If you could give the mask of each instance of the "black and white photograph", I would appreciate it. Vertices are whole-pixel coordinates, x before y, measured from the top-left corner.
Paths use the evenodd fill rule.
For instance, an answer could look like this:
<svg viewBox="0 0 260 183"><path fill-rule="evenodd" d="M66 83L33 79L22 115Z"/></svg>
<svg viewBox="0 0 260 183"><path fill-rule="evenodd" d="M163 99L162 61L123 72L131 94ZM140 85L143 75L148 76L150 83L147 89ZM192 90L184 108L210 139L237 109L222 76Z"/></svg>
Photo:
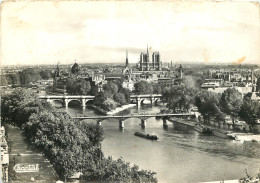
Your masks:
<svg viewBox="0 0 260 183"><path fill-rule="evenodd" d="M0 83L1 114L0 131L1 153L1 183L193 183L260 183L260 1L233 0L132 0L61 0L1 0L0 19Z"/></svg>

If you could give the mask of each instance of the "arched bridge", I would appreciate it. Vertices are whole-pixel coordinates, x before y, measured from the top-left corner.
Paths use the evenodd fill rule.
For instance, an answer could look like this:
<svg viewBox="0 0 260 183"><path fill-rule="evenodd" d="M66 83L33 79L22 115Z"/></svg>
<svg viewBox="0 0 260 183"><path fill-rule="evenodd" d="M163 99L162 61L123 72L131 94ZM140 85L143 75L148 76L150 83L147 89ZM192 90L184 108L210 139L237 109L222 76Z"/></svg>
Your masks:
<svg viewBox="0 0 260 183"><path fill-rule="evenodd" d="M74 101L78 101L84 109L86 106L86 102L94 99L96 97L94 96L79 96L73 95L69 96L65 95L61 96L53 95L47 95L45 96L39 96L39 99L45 99L49 102L54 101L61 101L63 105L67 108L69 103L69 102Z"/></svg>
<svg viewBox="0 0 260 183"><path fill-rule="evenodd" d="M86 106L86 102L94 99L95 97L96 96L85 95L87 96L79 95L46 95L44 96L39 96L39 99L45 99L49 102L54 101L61 101L63 105L67 108L70 101L78 101L84 109ZM144 100L150 100L152 105L154 103L161 99L162 95L160 94L145 94L143 95L130 95L130 98L132 102L136 103L138 107L142 104Z"/></svg>
<svg viewBox="0 0 260 183"><path fill-rule="evenodd" d="M162 96L161 94L142 94L140 95L130 95L130 97L131 101L137 104L137 107L142 106L140 105L144 102L143 101L147 99L150 100L151 104L156 103L157 103L158 100L161 100Z"/></svg>
<svg viewBox="0 0 260 183"><path fill-rule="evenodd" d="M83 120L88 119L92 119L96 120L99 125L101 125L101 122L106 119L118 119L119 121L119 126L120 128L124 128L124 120L130 118L136 118L141 119L141 126L144 127L146 126L146 121L148 118L155 117L162 117L163 119L163 125L165 126L169 125L167 123L167 118L172 117L188 117L195 116L194 114L188 113L183 113L169 114L165 114L157 113L155 114L138 114L124 115L120 115L102 116L95 116L77 117L72 117L75 119Z"/></svg>

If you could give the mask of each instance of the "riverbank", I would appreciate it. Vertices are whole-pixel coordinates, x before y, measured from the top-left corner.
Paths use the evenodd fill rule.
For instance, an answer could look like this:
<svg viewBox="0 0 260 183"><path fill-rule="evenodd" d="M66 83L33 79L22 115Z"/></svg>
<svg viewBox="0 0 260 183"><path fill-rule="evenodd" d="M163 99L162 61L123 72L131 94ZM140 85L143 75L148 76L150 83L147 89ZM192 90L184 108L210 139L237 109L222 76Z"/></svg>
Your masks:
<svg viewBox="0 0 260 183"><path fill-rule="evenodd" d="M5 125L6 131L8 138L7 138L9 145L9 171L8 171L10 182L32 182L33 179L36 182L55 182L58 180L58 176L49 161L49 160L45 159L44 156L35 149L33 149L26 139L21 129L18 128L11 125Z"/></svg>
<svg viewBox="0 0 260 183"><path fill-rule="evenodd" d="M233 133L233 134L236 138L237 141L246 142L258 142L259 144L260 140L260 136L259 134L245 133Z"/></svg>
<svg viewBox="0 0 260 183"><path fill-rule="evenodd" d="M172 117L168 119L168 121L180 123L186 125L193 127L198 123L193 120L185 119L183 119Z"/></svg>
<svg viewBox="0 0 260 183"><path fill-rule="evenodd" d="M125 110L132 107L136 106L136 104L126 104L128 105L124 105L120 107L117 107L116 109L109 111L104 110L99 107L98 107L94 105L90 105L91 107L95 109L104 114L108 115L112 115Z"/></svg>

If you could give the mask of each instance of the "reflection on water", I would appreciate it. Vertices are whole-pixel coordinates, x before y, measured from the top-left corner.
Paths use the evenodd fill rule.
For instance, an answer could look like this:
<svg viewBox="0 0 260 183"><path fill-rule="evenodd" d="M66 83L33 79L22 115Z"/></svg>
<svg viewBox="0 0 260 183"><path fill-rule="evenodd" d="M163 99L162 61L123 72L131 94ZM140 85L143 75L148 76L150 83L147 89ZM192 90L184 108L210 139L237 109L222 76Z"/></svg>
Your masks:
<svg viewBox="0 0 260 183"><path fill-rule="evenodd" d="M141 168L155 171L160 182L197 182L223 180L237 179L245 175L244 169L248 169L250 174L255 175L258 171L260 167L260 146L256 143L234 143L234 141L220 138L212 136L202 135L191 128L169 122L168 128L164 128L162 120L158 120L154 118L147 119L147 126L143 130L140 125L140 119L132 118L125 120L125 130L119 130L119 123L117 119L109 119L102 122L105 135L105 139L102 144L102 148L106 156L112 155L115 158L123 157L125 160L137 165ZM122 115L137 113L156 113L160 111L160 108L155 106L145 106L140 109L132 108L120 113ZM79 115L92 116L98 114L91 109L87 108L83 110L79 107L70 107L66 110L73 116ZM158 141L153 141L141 138L134 135L135 132L142 132L156 135L161 139ZM85 122L96 122L93 120L89 120Z"/></svg>

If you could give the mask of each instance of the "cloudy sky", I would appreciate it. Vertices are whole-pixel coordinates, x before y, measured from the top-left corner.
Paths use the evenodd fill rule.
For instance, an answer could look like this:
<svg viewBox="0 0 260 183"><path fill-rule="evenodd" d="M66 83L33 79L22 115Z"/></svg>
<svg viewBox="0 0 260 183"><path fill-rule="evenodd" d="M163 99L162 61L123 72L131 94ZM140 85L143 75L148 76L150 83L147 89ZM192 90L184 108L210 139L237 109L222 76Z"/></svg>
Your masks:
<svg viewBox="0 0 260 183"><path fill-rule="evenodd" d="M1 20L1 64L5 65L14 64L55 64L59 62L63 64L72 64L76 58L78 63L98 63L125 62L125 50L128 49L130 63L138 62L140 52L145 51L148 43L150 52L159 51L163 62L181 62L185 61L214 63L218 62L247 63L260 63L260 7L256 3L248 2L196 2L170 1L166 2L160 1L137 1L133 2L121 1L100 2L96 1L32 1L10 2L2 3Z"/></svg>

